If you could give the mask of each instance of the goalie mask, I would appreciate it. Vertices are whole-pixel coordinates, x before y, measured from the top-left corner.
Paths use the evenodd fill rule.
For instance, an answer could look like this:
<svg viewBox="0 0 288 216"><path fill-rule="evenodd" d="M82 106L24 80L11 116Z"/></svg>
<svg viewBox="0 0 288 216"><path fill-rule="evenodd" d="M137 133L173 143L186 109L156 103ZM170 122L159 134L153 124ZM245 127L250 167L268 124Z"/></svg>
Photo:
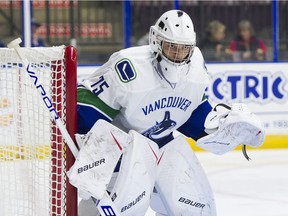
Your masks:
<svg viewBox="0 0 288 216"><path fill-rule="evenodd" d="M149 44L151 48L156 55L156 58L160 65L163 75L169 82L173 83L177 83L182 75L187 73L189 69L190 57L192 56L194 48L196 44L196 35L194 31L194 27L191 19L185 12L178 10L170 10L162 15L158 20L154 26L151 26L149 36Z"/></svg>

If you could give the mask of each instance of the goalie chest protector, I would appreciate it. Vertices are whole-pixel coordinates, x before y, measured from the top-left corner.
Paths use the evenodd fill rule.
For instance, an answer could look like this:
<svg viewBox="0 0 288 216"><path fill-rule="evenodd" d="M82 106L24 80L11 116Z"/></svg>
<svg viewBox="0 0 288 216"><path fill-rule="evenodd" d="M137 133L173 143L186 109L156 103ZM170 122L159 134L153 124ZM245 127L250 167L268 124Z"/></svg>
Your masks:
<svg viewBox="0 0 288 216"><path fill-rule="evenodd" d="M102 91L97 96L109 106L120 111L114 120L115 124L125 130L133 129L143 134L149 138L156 139L162 138L174 131L188 120L192 113L202 101L205 90L208 84L208 77L206 67L200 50L196 47L191 58L191 64L188 70L181 77L174 89L163 79L162 79L154 68L152 62L155 57L151 51L149 45L122 50L112 55L107 63L106 63L98 70L85 82L85 86L93 92L93 85L101 80L107 84L102 85Z"/></svg>

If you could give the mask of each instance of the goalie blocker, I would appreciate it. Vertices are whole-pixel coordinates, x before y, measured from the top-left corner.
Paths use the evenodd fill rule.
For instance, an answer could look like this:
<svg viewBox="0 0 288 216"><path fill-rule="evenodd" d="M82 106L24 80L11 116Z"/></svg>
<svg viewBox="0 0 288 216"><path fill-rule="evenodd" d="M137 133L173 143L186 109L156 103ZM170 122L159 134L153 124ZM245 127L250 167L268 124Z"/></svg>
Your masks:
<svg viewBox="0 0 288 216"><path fill-rule="evenodd" d="M135 131L131 130L128 134L109 123L103 120L98 120L87 134L78 138L78 143L81 148L74 164L69 171L68 175L70 183L82 191L81 193L87 198L91 196L101 200L107 190L109 189L111 198L120 213L119 215L135 216L144 215L148 208L156 177L156 170L158 150L158 145L152 141ZM91 197L90 199L81 201L79 206L78 215L80 216L84 215L86 216L99 214L97 209ZM122 155L121 164L118 176L115 173L112 179L113 172L121 155ZM116 215L107 209L109 215ZM107 188L109 182L112 189Z"/></svg>

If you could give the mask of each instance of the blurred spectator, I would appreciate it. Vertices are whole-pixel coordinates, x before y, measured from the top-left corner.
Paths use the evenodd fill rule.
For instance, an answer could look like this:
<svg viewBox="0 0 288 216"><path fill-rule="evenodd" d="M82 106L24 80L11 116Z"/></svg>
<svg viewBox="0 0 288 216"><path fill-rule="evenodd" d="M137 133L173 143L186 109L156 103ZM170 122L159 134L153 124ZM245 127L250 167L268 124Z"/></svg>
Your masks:
<svg viewBox="0 0 288 216"><path fill-rule="evenodd" d="M222 23L216 20L214 20L209 23L206 29L206 36L205 38L200 45L200 50L201 48L205 60L212 61L220 61L227 60L228 55L227 54L223 44L223 40L225 37L225 32L226 26Z"/></svg>
<svg viewBox="0 0 288 216"><path fill-rule="evenodd" d="M31 23L32 25L32 41L31 46L34 47L44 47L45 45L44 40L41 38L40 38L38 34L39 34L37 30L38 30L41 25L41 24L34 19L33 18Z"/></svg>
<svg viewBox="0 0 288 216"><path fill-rule="evenodd" d="M263 41L255 36L255 33L253 28L251 24L248 20L243 20L239 22L238 27L238 34L235 39L231 41L230 46L230 50L233 56L233 60L236 61L259 60L265 60L266 58L266 47Z"/></svg>

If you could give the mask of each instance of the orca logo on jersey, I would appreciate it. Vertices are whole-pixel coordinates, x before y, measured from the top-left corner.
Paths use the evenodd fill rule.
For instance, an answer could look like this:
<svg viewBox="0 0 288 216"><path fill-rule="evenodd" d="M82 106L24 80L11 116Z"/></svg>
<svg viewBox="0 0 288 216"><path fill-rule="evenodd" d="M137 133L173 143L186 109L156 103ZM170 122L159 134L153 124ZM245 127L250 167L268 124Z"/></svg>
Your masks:
<svg viewBox="0 0 288 216"><path fill-rule="evenodd" d="M160 134L169 129L171 129L176 126L177 123L174 121L170 119L170 112L168 111L166 111L164 117L164 118L160 123L156 122L156 125L153 126L142 133L145 136L152 139L158 139L162 137Z"/></svg>
<svg viewBox="0 0 288 216"><path fill-rule="evenodd" d="M115 68L119 77L121 81L126 83L131 81L135 79L136 77L136 72L134 67L129 59L125 58L116 63Z"/></svg>

